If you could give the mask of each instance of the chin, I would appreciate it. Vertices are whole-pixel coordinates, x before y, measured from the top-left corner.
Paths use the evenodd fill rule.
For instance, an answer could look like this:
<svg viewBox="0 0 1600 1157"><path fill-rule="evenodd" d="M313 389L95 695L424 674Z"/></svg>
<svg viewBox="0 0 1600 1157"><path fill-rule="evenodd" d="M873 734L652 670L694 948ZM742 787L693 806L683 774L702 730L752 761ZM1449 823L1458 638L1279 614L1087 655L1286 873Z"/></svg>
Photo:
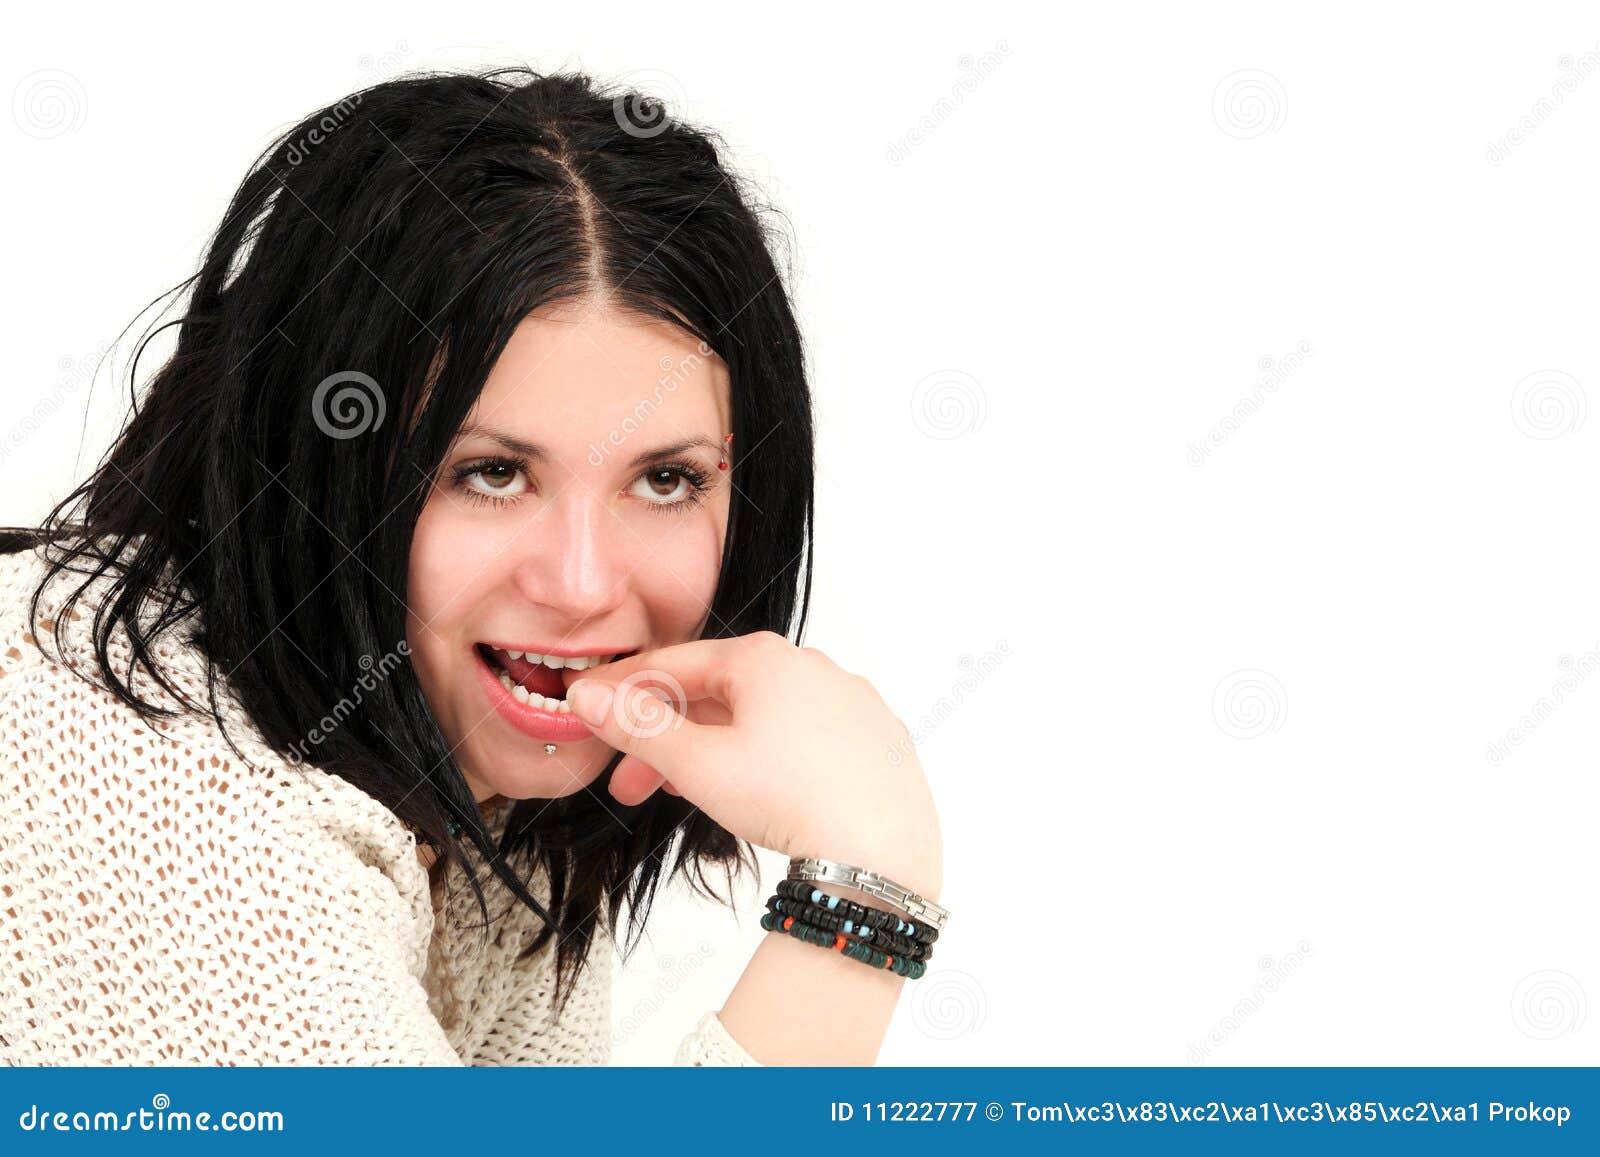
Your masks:
<svg viewBox="0 0 1600 1157"><path fill-rule="evenodd" d="M489 774L480 774L463 767L480 783L494 792L509 799L555 799L575 794L594 784L601 776L614 753L613 749L597 740L592 739L582 743L558 744L556 754L546 754L542 745L516 744L514 750L507 750L490 764L496 770Z"/></svg>

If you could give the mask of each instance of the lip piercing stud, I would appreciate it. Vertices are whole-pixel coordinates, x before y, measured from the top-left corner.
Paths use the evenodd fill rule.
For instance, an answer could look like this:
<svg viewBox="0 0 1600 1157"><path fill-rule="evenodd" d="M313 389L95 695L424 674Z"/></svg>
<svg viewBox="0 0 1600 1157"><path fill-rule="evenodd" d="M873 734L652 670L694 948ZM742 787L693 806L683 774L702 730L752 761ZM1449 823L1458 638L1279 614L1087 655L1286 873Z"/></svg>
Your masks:
<svg viewBox="0 0 1600 1157"><path fill-rule="evenodd" d="M545 746L545 751L547 755L552 755L556 753L557 748L555 744L551 743L547 743Z"/></svg>
<svg viewBox="0 0 1600 1157"><path fill-rule="evenodd" d="M727 433L724 439L724 449L722 455L722 459L718 463L718 469L725 471L729 469L729 463L727 459L727 451L726 447L731 444L733 437L733 433Z"/></svg>

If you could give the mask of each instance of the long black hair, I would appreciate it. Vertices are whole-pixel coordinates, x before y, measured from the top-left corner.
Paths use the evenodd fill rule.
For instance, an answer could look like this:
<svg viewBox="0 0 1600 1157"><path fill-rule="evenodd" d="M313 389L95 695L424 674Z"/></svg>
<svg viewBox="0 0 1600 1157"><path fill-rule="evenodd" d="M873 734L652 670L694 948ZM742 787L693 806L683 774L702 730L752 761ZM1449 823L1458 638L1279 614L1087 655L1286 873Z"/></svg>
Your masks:
<svg viewBox="0 0 1600 1157"><path fill-rule="evenodd" d="M51 562L30 607L63 568L87 575L57 617L63 629L91 581L111 581L93 624L95 665L107 688L149 720L179 713L141 699L107 659L111 632L125 630L136 661L187 710L209 711L227 734L215 691L221 674L272 749L339 775L388 806L467 873L487 925L485 896L461 841L468 840L512 893L543 919L525 956L557 937L557 991L562 1006L586 960L601 904L613 929L626 899L634 946L665 870L711 894L704 867L721 864L730 890L751 849L686 801L661 791L631 809L581 791L561 799L517 801L497 849L408 661L400 663L313 747L304 741L372 664L405 637L408 558L415 525L447 450L514 329L542 304L599 293L684 329L722 357L730 373L736 454L727 537L706 636L804 632L812 569L813 428L801 337L773 255L784 238L746 183L719 158L719 141L637 91L610 91L582 73L540 74L523 68L407 75L365 88L309 116L266 148L242 183L208 248L181 316L141 340L176 325L176 345L98 468L35 527L0 534L0 553L42 545ZM205 656L211 703L197 704L166 679L150 651L159 635L185 622ZM363 390L360 436L346 436L352 396L328 387ZM535 868L549 873L548 909L524 887ZM184 577L181 595L160 582L169 566ZM597 786L603 789L621 756L613 756Z"/></svg>

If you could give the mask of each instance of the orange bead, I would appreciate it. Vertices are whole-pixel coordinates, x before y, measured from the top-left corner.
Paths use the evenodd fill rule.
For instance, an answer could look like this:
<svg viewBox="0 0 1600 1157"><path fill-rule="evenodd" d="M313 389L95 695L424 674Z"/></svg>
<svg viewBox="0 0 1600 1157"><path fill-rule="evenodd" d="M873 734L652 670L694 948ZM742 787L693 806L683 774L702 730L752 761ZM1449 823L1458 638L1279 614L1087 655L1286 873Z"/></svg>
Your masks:
<svg viewBox="0 0 1600 1157"><path fill-rule="evenodd" d="M885 968L889 968L892 967L894 960L892 956L887 958L885 965Z"/></svg>
<svg viewBox="0 0 1600 1157"><path fill-rule="evenodd" d="M842 933L836 936L835 946L834 944L835 950L843 950L847 943L847 939Z"/></svg>
<svg viewBox="0 0 1600 1157"><path fill-rule="evenodd" d="M794 921L794 917L786 917L783 924L783 928L785 931L789 931Z"/></svg>

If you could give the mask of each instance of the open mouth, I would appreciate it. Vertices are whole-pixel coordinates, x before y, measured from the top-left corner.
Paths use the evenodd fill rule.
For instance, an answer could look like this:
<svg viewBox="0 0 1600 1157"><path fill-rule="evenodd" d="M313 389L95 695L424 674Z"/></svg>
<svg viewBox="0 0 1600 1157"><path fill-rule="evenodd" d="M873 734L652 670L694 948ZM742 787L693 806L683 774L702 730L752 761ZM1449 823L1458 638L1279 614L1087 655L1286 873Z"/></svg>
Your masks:
<svg viewBox="0 0 1600 1157"><path fill-rule="evenodd" d="M635 651L565 655L518 651L478 642L475 646L476 653L509 693L520 703L558 714L571 712L565 697L567 688L587 671L635 653Z"/></svg>

